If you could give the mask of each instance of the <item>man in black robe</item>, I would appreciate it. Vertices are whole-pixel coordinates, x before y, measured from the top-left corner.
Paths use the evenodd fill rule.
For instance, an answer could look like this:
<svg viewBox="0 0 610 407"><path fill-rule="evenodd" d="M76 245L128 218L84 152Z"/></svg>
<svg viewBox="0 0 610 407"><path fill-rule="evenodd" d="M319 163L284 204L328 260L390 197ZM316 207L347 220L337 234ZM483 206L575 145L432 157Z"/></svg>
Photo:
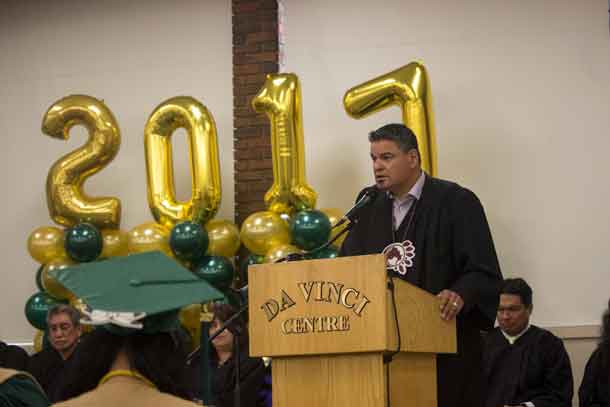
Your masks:
<svg viewBox="0 0 610 407"><path fill-rule="evenodd" d="M449 321L456 317L458 354L439 355L437 361L438 407L482 407L482 340L479 331L493 328L499 289L502 278L490 230L481 204L473 192L454 183L432 177L421 170L421 161L416 138L412 131L402 124L389 124L369 134L371 156L377 189L381 191L371 204L362 208L357 222L350 231L341 248L340 255L347 256L380 253L391 243L401 243L401 247L385 250L397 276L440 297L440 317ZM393 255L402 252L402 257Z"/></svg>
<svg viewBox="0 0 610 407"><path fill-rule="evenodd" d="M74 308L68 305L60 304L50 309L47 316L47 324L49 335L50 346L31 356L28 366L28 371L33 375L43 388L47 394L51 402L58 401L58 392L62 384L64 371L68 368L69 362L77 347L82 333L82 329L80 323L80 313Z"/></svg>
<svg viewBox="0 0 610 407"><path fill-rule="evenodd" d="M484 359L484 374L488 391L485 407L523 406L534 407L570 407L573 394L573 377L569 358L561 340L548 331L530 324L530 317L532 310L532 290L522 278L505 280L501 293L497 316L499 326L485 338Z"/></svg>

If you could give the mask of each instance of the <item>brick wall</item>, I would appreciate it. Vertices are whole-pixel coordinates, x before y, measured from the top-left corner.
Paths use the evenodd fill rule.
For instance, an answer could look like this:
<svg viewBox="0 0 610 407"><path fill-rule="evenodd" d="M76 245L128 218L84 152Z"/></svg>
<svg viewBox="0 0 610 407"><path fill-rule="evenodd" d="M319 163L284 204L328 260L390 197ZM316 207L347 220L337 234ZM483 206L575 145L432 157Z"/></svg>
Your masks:
<svg viewBox="0 0 610 407"><path fill-rule="evenodd" d="M278 73L278 6L276 0L232 0L233 52L233 94L234 140L235 202L235 221L239 226L249 214L266 209L262 198L273 182L269 123L266 115L255 113L251 106L251 100L264 84L266 73Z"/></svg>

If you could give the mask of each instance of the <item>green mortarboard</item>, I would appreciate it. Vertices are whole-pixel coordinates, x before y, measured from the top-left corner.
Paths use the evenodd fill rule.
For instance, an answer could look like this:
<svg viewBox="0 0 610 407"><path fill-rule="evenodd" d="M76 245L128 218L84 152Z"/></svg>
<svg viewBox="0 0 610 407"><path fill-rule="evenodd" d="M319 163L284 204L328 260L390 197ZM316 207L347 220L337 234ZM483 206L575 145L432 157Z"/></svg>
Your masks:
<svg viewBox="0 0 610 407"><path fill-rule="evenodd" d="M170 331L178 326L178 315L180 308L187 305L223 299L222 293L161 252L156 251L88 263L84 263L63 269L50 271L53 277L83 301L88 306L83 323L106 326L116 333L127 334L135 329L147 333Z"/></svg>

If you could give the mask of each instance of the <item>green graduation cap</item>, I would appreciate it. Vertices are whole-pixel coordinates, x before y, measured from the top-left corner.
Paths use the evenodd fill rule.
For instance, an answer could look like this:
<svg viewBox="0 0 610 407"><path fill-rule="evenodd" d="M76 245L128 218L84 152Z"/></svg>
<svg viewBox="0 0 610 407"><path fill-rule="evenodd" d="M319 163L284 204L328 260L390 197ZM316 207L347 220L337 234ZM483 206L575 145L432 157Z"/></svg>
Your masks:
<svg viewBox="0 0 610 407"><path fill-rule="evenodd" d="M199 278L174 260L160 252L155 251L114 258L108 260L81 264L63 269L51 271L52 276L61 284L71 291L87 305L82 323L94 325L102 325L119 334L128 334L135 330L146 333L170 331L178 327L178 314L181 307L192 304L223 299L223 294L205 281Z"/></svg>

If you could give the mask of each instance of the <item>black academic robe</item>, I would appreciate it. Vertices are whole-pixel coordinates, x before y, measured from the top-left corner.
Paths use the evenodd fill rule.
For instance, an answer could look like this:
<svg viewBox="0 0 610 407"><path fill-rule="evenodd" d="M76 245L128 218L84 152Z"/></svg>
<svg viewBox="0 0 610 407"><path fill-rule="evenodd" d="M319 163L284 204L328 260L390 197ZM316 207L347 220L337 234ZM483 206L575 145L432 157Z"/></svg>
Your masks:
<svg viewBox="0 0 610 407"><path fill-rule="evenodd" d="M477 407L482 405L481 370L482 346L480 330L493 328L502 278L490 230L481 204L475 194L455 183L431 177L426 174L421 196L414 207L412 232L407 233L415 245L414 271L416 285L433 294L437 294L444 289L450 289L458 293L464 301L464 307L457 318L458 353L454 355L439 355L437 364L438 396L438 407ZM380 193L372 204L362 209L358 221L346 238L340 251L340 256L349 256L379 253L389 244L402 238L401 233L393 233L392 214L392 200L384 193ZM408 222L409 214L402 223Z"/></svg>
<svg viewBox="0 0 610 407"><path fill-rule="evenodd" d="M595 350L589 359L585 368L584 375L579 390L579 407L610 407L610 343L599 347Z"/></svg>
<svg viewBox="0 0 610 407"><path fill-rule="evenodd" d="M532 325L528 330L511 346L498 327L485 338L484 359L484 373L485 381L488 391L485 407L502 407L506 405L519 405L520 403L531 402L537 407L571 407L573 392L573 377L569 358L562 341L548 331Z"/></svg>
<svg viewBox="0 0 610 407"><path fill-rule="evenodd" d="M28 372L32 374L47 394L51 402L60 401L58 392L63 385L63 377L71 358L65 361L56 350L50 346L31 356L28 365ZM78 347L72 354L73 355L78 351Z"/></svg>
<svg viewBox="0 0 610 407"><path fill-rule="evenodd" d="M28 355L23 349L18 346L10 345L0 341L0 368L14 369L15 370L24 371L27 369L28 361Z"/></svg>

